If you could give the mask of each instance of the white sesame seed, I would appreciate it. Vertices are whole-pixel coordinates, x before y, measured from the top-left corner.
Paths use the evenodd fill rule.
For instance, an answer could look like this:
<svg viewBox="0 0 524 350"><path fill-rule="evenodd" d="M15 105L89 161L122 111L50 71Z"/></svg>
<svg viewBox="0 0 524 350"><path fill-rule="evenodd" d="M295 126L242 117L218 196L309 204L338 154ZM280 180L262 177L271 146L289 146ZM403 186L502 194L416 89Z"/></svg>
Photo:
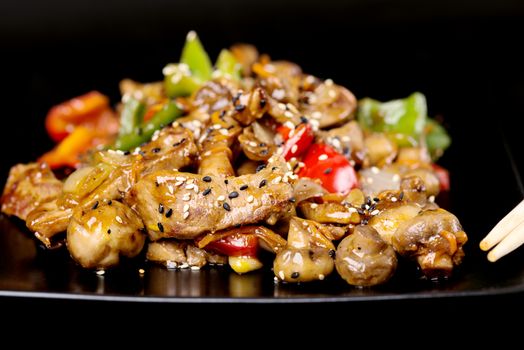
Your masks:
<svg viewBox="0 0 524 350"><path fill-rule="evenodd" d="M279 109L286 110L286 105L283 103L278 103L277 105Z"/></svg>
<svg viewBox="0 0 524 350"><path fill-rule="evenodd" d="M217 201L224 201L225 200L225 196L223 195L219 195L221 196L217 197Z"/></svg>
<svg viewBox="0 0 524 350"><path fill-rule="evenodd" d="M331 98L335 98L337 95L336 91L334 90L329 90L328 92L328 96Z"/></svg>
<svg viewBox="0 0 524 350"><path fill-rule="evenodd" d="M322 117L322 113L318 111L316 111L312 113L311 116L314 119L320 119Z"/></svg>
<svg viewBox="0 0 524 350"><path fill-rule="evenodd" d="M394 180L392 181L399 181L400 180L400 176L397 174L395 174L392 179Z"/></svg>
<svg viewBox="0 0 524 350"><path fill-rule="evenodd" d="M185 189L189 190L193 189L194 185L195 184L189 184L185 186Z"/></svg>
<svg viewBox="0 0 524 350"><path fill-rule="evenodd" d="M309 206L313 209L314 209L318 207L318 204L317 203L313 203Z"/></svg>
<svg viewBox="0 0 524 350"><path fill-rule="evenodd" d="M351 208L348 208L348 212L350 213L354 213L357 212L357 209L353 207L349 207Z"/></svg>
<svg viewBox="0 0 524 350"><path fill-rule="evenodd" d="M254 147L258 146L257 145L257 143L253 141L250 141L249 144L249 146Z"/></svg>
<svg viewBox="0 0 524 350"><path fill-rule="evenodd" d="M290 121L285 121L287 122L283 123L284 126L292 130L295 129L295 125Z"/></svg>
<svg viewBox="0 0 524 350"><path fill-rule="evenodd" d="M174 178L176 179L175 180L184 182L184 181L188 180L184 177L178 176Z"/></svg>
<svg viewBox="0 0 524 350"><path fill-rule="evenodd" d="M298 109L292 104L291 103L287 103L286 105L287 109L294 113L299 113Z"/></svg>
<svg viewBox="0 0 524 350"><path fill-rule="evenodd" d="M378 168L374 166L372 167L371 168L371 172L375 174L378 174L380 172Z"/></svg>
<svg viewBox="0 0 524 350"><path fill-rule="evenodd" d="M225 136L228 136L229 135L229 131L226 129L221 129L219 130L220 134L221 134Z"/></svg>
<svg viewBox="0 0 524 350"><path fill-rule="evenodd" d="M374 179L370 177L368 177L367 179L366 177L366 181L368 184L372 184L374 181Z"/></svg>
<svg viewBox="0 0 524 350"><path fill-rule="evenodd" d="M123 222L122 218L121 217L117 215L115 218L118 223L122 224Z"/></svg>
<svg viewBox="0 0 524 350"><path fill-rule="evenodd" d="M211 127L216 130L217 130L222 128L223 127L219 124L215 124Z"/></svg>
<svg viewBox="0 0 524 350"><path fill-rule="evenodd" d="M303 220L305 221L302 221L302 225L306 227L308 227L308 225L309 225L307 221Z"/></svg>
<svg viewBox="0 0 524 350"><path fill-rule="evenodd" d="M194 185L193 189L195 193L198 193L199 191L199 187L196 185Z"/></svg>
<svg viewBox="0 0 524 350"><path fill-rule="evenodd" d="M390 201L391 199L391 202L397 202L398 199L395 197L391 197Z"/></svg>
<svg viewBox="0 0 524 350"><path fill-rule="evenodd" d="M288 118L292 118L294 116L292 112L290 111L285 111L284 114L285 117Z"/></svg>
<svg viewBox="0 0 524 350"><path fill-rule="evenodd" d="M185 182L181 181L177 181L177 183L176 181L174 185L177 187L183 184Z"/></svg>
<svg viewBox="0 0 524 350"><path fill-rule="evenodd" d="M433 203L435 201L435 197L436 196L432 195L428 198L429 202Z"/></svg>
<svg viewBox="0 0 524 350"><path fill-rule="evenodd" d="M279 184L281 182L282 178L282 176L278 176L271 182L274 184Z"/></svg>
<svg viewBox="0 0 524 350"><path fill-rule="evenodd" d="M276 152L278 156L279 155L282 155L283 151L283 148L281 147L279 147Z"/></svg>
<svg viewBox="0 0 524 350"><path fill-rule="evenodd" d="M342 139L343 142L349 142L351 141L351 137L349 136L343 136Z"/></svg>
<svg viewBox="0 0 524 350"><path fill-rule="evenodd" d="M193 184L194 183L194 179L192 178L190 179L189 179L185 182L188 184Z"/></svg>
<svg viewBox="0 0 524 350"><path fill-rule="evenodd" d="M182 200L185 201L190 201L191 197L190 199L190 195L191 194L187 193L183 196Z"/></svg>
<svg viewBox="0 0 524 350"><path fill-rule="evenodd" d="M187 212L184 212L183 217L184 220L188 218L190 214L189 214L188 210Z"/></svg>
<svg viewBox="0 0 524 350"><path fill-rule="evenodd" d="M284 98L285 96L285 91L282 89L274 89L272 93L272 97L278 100L280 100Z"/></svg>
<svg viewBox="0 0 524 350"><path fill-rule="evenodd" d="M325 276L323 274L319 274L318 279L320 280L324 280Z"/></svg>
<svg viewBox="0 0 524 350"><path fill-rule="evenodd" d="M249 195L246 199L247 202L249 203L253 202L254 198L252 195Z"/></svg>
<svg viewBox="0 0 524 350"><path fill-rule="evenodd" d="M145 272L145 270L141 268L141 269L138 270L139 274L143 275Z"/></svg>
<svg viewBox="0 0 524 350"><path fill-rule="evenodd" d="M207 157L211 155L211 151L207 151L203 153L202 156Z"/></svg>
<svg viewBox="0 0 524 350"><path fill-rule="evenodd" d="M169 269L176 269L178 265L177 264L176 262L169 260L167 261L166 262L166 267Z"/></svg>
<svg viewBox="0 0 524 350"><path fill-rule="evenodd" d="M96 273L97 275L101 276L105 274L105 270L101 269L99 270L97 270Z"/></svg>
<svg viewBox="0 0 524 350"><path fill-rule="evenodd" d="M288 183L289 179L287 175L284 175L283 179L282 177L282 182L287 183Z"/></svg>
<svg viewBox="0 0 524 350"><path fill-rule="evenodd" d="M201 127L202 125L202 123L198 120L196 119L192 121L193 126L197 128Z"/></svg>
<svg viewBox="0 0 524 350"><path fill-rule="evenodd" d="M189 204L185 204L183 208L183 212L188 212L190 207Z"/></svg>
<svg viewBox="0 0 524 350"><path fill-rule="evenodd" d="M176 121L172 123L172 127L176 128L177 127L180 125L179 122Z"/></svg>
<svg viewBox="0 0 524 350"><path fill-rule="evenodd" d="M331 143L335 148L341 148L341 143L338 139L334 138Z"/></svg>
<svg viewBox="0 0 524 350"><path fill-rule="evenodd" d="M321 154L318 158L318 160L323 161L323 160L327 160L328 159L328 155L326 154Z"/></svg>
<svg viewBox="0 0 524 350"><path fill-rule="evenodd" d="M351 166L355 166L356 163L352 158L349 162Z"/></svg>
<svg viewBox="0 0 524 350"><path fill-rule="evenodd" d="M378 211L380 210L377 209L373 210L370 214L373 216L378 214L380 212Z"/></svg>
<svg viewBox="0 0 524 350"><path fill-rule="evenodd" d="M303 162L299 162L298 165L299 168L301 168L305 167L305 163Z"/></svg>
<svg viewBox="0 0 524 350"><path fill-rule="evenodd" d="M297 146L296 144L292 146L291 151L292 154L295 154L298 148L298 144Z"/></svg>

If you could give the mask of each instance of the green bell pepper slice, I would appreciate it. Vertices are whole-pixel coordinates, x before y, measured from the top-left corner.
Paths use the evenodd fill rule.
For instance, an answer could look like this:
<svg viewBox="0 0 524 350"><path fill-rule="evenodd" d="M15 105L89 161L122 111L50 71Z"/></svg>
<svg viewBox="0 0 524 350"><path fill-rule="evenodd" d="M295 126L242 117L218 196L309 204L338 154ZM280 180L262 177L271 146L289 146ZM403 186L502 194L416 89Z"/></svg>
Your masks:
<svg viewBox="0 0 524 350"><path fill-rule="evenodd" d="M173 98L177 97L182 96L182 97L189 96L201 86L203 82L199 79L191 74L189 67L185 64L170 64L165 67L163 71L165 76L164 81L165 90L168 97Z"/></svg>
<svg viewBox="0 0 524 350"><path fill-rule="evenodd" d="M195 31L190 31L187 35L185 44L182 50L180 61L182 63L187 64L193 76L194 76L202 81L206 81L211 79L213 68L209 57L199 39Z"/></svg>
<svg viewBox="0 0 524 350"><path fill-rule="evenodd" d="M379 132L384 132L392 135L400 146L417 144L419 139L423 132L427 117L427 106L425 97L422 93L416 92L406 98L389 101L383 103L370 98L365 98L359 101L358 118L359 123L364 129Z"/></svg>
<svg viewBox="0 0 524 350"><path fill-rule="evenodd" d="M126 134L120 135L115 143L114 148L124 151L128 151L143 144L151 139L155 131L156 131L171 123L183 114L182 110L173 102L169 102L148 121L144 123L132 132Z"/></svg>
<svg viewBox="0 0 524 350"><path fill-rule="evenodd" d="M445 150L449 147L451 143L451 139L445 128L443 126L433 119L428 118L425 129L426 137L426 144L429 152L433 160L435 160L441 156Z"/></svg>
<svg viewBox="0 0 524 350"><path fill-rule="evenodd" d="M139 100L131 97L124 102L122 113L121 111L120 122L119 135L122 136L134 132L140 125L142 123L145 112L145 104Z"/></svg>
<svg viewBox="0 0 524 350"><path fill-rule="evenodd" d="M215 65L216 71L220 75L228 77L235 80L241 80L241 73L242 67L235 57L230 51L226 49L222 49L218 57Z"/></svg>

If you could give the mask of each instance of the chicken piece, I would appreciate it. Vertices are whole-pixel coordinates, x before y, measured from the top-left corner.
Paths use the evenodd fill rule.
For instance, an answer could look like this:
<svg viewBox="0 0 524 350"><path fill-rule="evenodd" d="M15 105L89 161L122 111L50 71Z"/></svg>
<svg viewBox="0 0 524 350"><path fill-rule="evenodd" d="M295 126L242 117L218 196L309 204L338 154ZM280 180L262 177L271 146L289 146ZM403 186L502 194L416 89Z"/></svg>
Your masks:
<svg viewBox="0 0 524 350"><path fill-rule="evenodd" d="M169 171L162 171L150 174L143 178L133 187L127 200L130 205L137 210L145 222L151 240L155 241L161 238L171 237L181 239L192 239L203 233L216 231L237 225L254 223L280 216L292 207L291 199L293 194L290 175L285 162L270 160L266 168L255 174L236 177L211 176Z"/></svg>
<svg viewBox="0 0 524 350"><path fill-rule="evenodd" d="M416 259L421 269L425 276L431 279L450 276L454 265L460 264L464 255L463 246L467 241L467 235L463 230L457 218L452 214L442 209L427 210L412 218L401 223L396 230L391 240L392 245L399 254Z"/></svg>
<svg viewBox="0 0 524 350"><path fill-rule="evenodd" d="M233 100L233 103L235 111L232 116L236 120L243 125L247 126L263 116L268 109L268 97L265 91L261 87L256 87L248 93L239 92Z"/></svg>
<svg viewBox="0 0 524 350"><path fill-rule="evenodd" d="M219 79L217 80L212 80L207 82L197 91L195 93L191 101L192 107L201 111L211 114L217 111L223 110L225 108L229 105L232 98L232 91L235 91L239 88L236 86L232 86L232 81L224 79Z"/></svg>
<svg viewBox="0 0 524 350"><path fill-rule="evenodd" d="M146 238L142 221L135 211L120 202L112 201L111 204L101 204L92 209L86 210L79 206L73 211L73 216L67 228L67 246L71 255L82 267L102 269L117 265L121 255L130 258L137 256L143 248Z"/></svg>
<svg viewBox="0 0 524 350"><path fill-rule="evenodd" d="M412 170L409 170L403 174L402 178L407 179L414 176L418 177L422 180L424 184L425 190L427 196L437 196L440 191L440 184L439 180L435 174L432 169L424 168L420 167Z"/></svg>
<svg viewBox="0 0 524 350"><path fill-rule="evenodd" d="M331 146L340 153L359 164L364 160L364 138L362 130L357 121L351 121L338 128L333 128L327 131L319 131L318 135L321 141Z"/></svg>
<svg viewBox="0 0 524 350"><path fill-rule="evenodd" d="M161 241L149 243L146 257L150 261L162 264L168 268L200 268L204 266L209 262L213 264L227 263L227 258L211 252L207 252L187 242L181 242L173 240L163 240Z"/></svg>
<svg viewBox="0 0 524 350"><path fill-rule="evenodd" d="M203 174L219 177L235 176L235 173L231 163L232 155L231 146L238 136L242 131L242 129L230 114L235 113L231 111L226 112L214 112L211 118L212 127L209 130L202 143L200 156L201 155L199 170L199 174Z"/></svg>
<svg viewBox="0 0 524 350"><path fill-rule="evenodd" d="M322 280L334 270L334 263L333 258L335 254L335 248L329 237L324 236L328 231L321 231L322 227L315 222L294 217L290 222L287 245L285 249L279 251L273 263L273 270L276 277L280 280L288 282L307 282L317 280Z"/></svg>
<svg viewBox="0 0 524 350"><path fill-rule="evenodd" d="M316 87L313 93L309 93L306 99L302 99L304 101L298 109L313 121L318 122L319 128L325 128L341 124L353 117L357 106L357 101L355 97L350 91L343 87L335 84L331 80L327 80Z"/></svg>
<svg viewBox="0 0 524 350"><path fill-rule="evenodd" d="M30 163L32 164L19 164L12 167L9 174L1 199L1 211L6 214L16 216L25 221L29 213L31 212L41 204L55 199L61 194L63 185L61 181L57 180L47 164Z"/></svg>
<svg viewBox="0 0 524 350"><path fill-rule="evenodd" d="M393 248L382 240L376 230L369 226L357 226L352 234L341 241L337 248L335 265L338 272L349 284L357 286L373 286L387 282L393 275L397 266L397 259L396 254Z"/></svg>
<svg viewBox="0 0 524 350"><path fill-rule="evenodd" d="M168 127L162 129L151 141L140 148L140 157L136 161L141 169L140 174L142 176L160 170L177 170L191 165L196 161L198 151L191 134L188 130L182 127Z"/></svg>
<svg viewBox="0 0 524 350"><path fill-rule="evenodd" d="M304 201L298 206L304 217L307 219L315 221L319 223L328 224L332 223L345 225L352 224L356 224L360 223L360 217L357 211L353 208L349 208L341 204L332 202L327 202L320 204Z"/></svg>
<svg viewBox="0 0 524 350"><path fill-rule="evenodd" d="M57 200L51 200L53 201L46 202L42 204L28 214L26 222L28 229L34 232L36 238L40 240L48 248L52 247L52 238L57 234L66 231L71 218L73 210L70 208L60 208L57 204Z"/></svg>

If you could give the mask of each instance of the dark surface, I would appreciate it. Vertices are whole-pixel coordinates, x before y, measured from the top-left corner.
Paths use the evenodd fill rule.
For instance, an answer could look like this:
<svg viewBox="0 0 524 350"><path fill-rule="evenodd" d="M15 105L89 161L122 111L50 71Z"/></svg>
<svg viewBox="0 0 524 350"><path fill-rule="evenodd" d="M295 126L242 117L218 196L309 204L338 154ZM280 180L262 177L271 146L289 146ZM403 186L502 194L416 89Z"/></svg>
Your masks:
<svg viewBox="0 0 524 350"><path fill-rule="evenodd" d="M453 146L441 162L452 171L452 210L460 219L470 237L465 263L450 282L438 285L416 280L407 272L383 288L360 291L335 280L308 286L275 288L270 276L244 276L235 282L228 272L218 270L173 272L153 267L141 279L135 267L100 277L78 270L62 253L39 253L30 238L21 234L11 221L1 220L0 286L2 290L42 291L82 293L93 297L100 295L192 296L197 293L219 298L230 296L233 283L254 285L255 294L267 297L294 295L343 297L356 300L426 296L431 297L512 292L520 288L524 278L522 252L517 252L495 264L488 264L477 243L497 221L523 197L505 152L501 135L505 135L518 171L524 167L519 124L524 108L524 54L520 47L524 24L524 4L519 1L448 1L426 1L423 5L415 1L351 1L341 2L267 1L250 5L240 1L93 1L85 2L10 0L0 3L0 61L3 72L0 98L3 108L0 177L3 181L11 164L31 161L51 145L43 128L43 119L49 107L63 100L96 88L118 102L117 82L125 76L144 81L160 79L162 66L178 58L185 34L190 29L196 29L210 54L215 57L221 47L240 41L252 42L275 58L285 58L299 63L305 71L347 86L359 97L370 96L380 99L403 97L417 89L427 95L431 116L442 115L453 137ZM500 301L492 297L484 299L468 299L470 304Z"/></svg>

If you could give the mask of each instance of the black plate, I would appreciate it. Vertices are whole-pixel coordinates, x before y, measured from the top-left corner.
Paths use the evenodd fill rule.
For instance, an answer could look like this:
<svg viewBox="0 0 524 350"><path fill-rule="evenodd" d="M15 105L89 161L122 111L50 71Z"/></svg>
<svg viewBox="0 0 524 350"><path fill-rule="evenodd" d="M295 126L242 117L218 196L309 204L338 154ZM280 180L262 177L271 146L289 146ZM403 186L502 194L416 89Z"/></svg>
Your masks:
<svg viewBox="0 0 524 350"><path fill-rule="evenodd" d="M130 262L101 276L76 266L69 257L65 249L50 251L42 249L25 229L22 223L2 216L0 220L0 295L17 297L146 302L261 302L335 302L453 297L524 292L524 276L523 251L517 252L495 264L488 263L484 254L479 251L478 242L490 228L521 196L517 189L519 180L515 175L502 138L489 150L500 162L496 181L499 185L497 197L483 191L476 195L478 168L465 166L459 159L466 159L469 150L459 143L451 150L447 159L453 179L453 190L448 198L440 198L441 202L449 202L448 206L461 220L471 240L466 244L466 259L449 280L436 283L417 278L416 271L407 264L401 265L395 277L386 285L374 288L362 289L351 287L334 274L324 281L297 285L274 283L272 273L268 267L261 271L240 276L232 272L226 267L207 267L199 271L187 270L167 270L161 267L140 262ZM138 271L142 268L146 271L142 276Z"/></svg>

